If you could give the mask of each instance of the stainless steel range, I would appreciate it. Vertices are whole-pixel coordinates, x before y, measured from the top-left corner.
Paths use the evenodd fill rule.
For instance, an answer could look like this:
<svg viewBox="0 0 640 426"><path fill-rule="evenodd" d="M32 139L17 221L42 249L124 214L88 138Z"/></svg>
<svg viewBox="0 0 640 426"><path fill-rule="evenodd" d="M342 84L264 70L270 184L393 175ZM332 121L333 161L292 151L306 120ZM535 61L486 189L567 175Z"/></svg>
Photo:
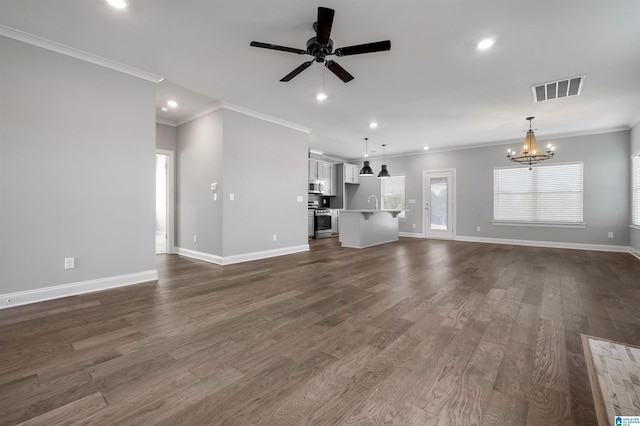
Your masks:
<svg viewBox="0 0 640 426"><path fill-rule="evenodd" d="M332 233L332 218L330 210L326 209L315 209L315 221L314 238L318 239L331 237Z"/></svg>

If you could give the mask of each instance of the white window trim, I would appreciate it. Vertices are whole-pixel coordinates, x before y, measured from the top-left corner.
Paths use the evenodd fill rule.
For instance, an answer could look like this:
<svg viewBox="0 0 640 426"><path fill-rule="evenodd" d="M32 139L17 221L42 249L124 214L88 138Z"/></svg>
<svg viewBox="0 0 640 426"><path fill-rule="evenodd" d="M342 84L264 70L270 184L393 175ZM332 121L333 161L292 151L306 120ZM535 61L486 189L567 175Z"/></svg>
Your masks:
<svg viewBox="0 0 640 426"><path fill-rule="evenodd" d="M572 228L581 229L586 228L586 222L544 222L522 221L512 221L498 220L492 219L491 223L496 226L510 226L533 227L562 228ZM566 165L583 164L583 219L584 217L584 163L581 161L575 161L573 162L560 162L552 164L554 165ZM493 170L502 169L506 169L523 168L523 166L501 166L499 167L494 167ZM492 214L496 214L493 211Z"/></svg>
<svg viewBox="0 0 640 426"><path fill-rule="evenodd" d="M586 228L586 223L576 223L572 222L568 223L556 222L533 222L511 221L500 221L492 220L491 223L498 226L512 226L535 227L562 228Z"/></svg>
<svg viewBox="0 0 640 426"><path fill-rule="evenodd" d="M640 230L640 223L638 224L633 223L634 209L633 211L634 197L635 196L634 192L633 169L633 164L634 158L638 157L638 161L640 161L640 152L637 152L631 155L631 183L630 181L631 189L631 196L630 200L631 208L631 216L630 218L631 222L629 226L631 229Z"/></svg>

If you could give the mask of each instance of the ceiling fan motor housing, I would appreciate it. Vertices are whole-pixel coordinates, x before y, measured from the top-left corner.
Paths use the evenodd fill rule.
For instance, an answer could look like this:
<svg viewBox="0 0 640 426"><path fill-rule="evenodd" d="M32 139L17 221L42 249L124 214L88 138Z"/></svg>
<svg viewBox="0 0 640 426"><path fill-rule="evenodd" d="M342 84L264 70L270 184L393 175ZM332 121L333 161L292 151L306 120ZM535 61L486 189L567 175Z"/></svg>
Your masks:
<svg viewBox="0 0 640 426"><path fill-rule="evenodd" d="M324 62L327 55L330 55L333 51L333 40L329 39L328 43L323 45L323 44L318 43L316 37L312 37L306 42L307 51L310 55L314 56L316 62Z"/></svg>

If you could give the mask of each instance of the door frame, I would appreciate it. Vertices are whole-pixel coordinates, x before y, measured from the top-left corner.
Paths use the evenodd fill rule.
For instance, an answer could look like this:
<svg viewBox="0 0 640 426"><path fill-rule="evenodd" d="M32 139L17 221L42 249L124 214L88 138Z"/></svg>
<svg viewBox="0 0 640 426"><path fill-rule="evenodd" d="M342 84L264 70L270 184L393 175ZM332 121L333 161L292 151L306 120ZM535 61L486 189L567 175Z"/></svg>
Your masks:
<svg viewBox="0 0 640 426"><path fill-rule="evenodd" d="M174 226L175 222L174 218L175 212L175 159L175 152L170 150L156 149L156 154L165 155L167 156L166 185L167 185L166 192L167 195L166 200L166 219L167 239L166 243L167 245L166 250L167 254L175 253L174 234Z"/></svg>
<svg viewBox="0 0 640 426"><path fill-rule="evenodd" d="M443 239L442 238L430 237L427 236L426 222L427 216L427 210L425 209L426 199L425 200L426 192L426 178L428 173L437 173L452 172L452 181L450 187L451 207L452 211L450 216L451 218L451 228L452 234L451 241L456 239L457 226L456 228L457 218L456 193L456 187L457 181L455 168L444 168L442 169L435 169L423 170L422 175L422 230L423 238Z"/></svg>

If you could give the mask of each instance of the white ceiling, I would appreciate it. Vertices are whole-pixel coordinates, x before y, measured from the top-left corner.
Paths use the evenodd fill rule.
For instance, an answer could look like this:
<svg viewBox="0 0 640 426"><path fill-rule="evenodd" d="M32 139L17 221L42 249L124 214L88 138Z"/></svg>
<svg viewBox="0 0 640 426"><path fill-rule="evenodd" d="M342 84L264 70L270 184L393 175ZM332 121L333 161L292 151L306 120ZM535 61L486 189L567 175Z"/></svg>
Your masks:
<svg viewBox="0 0 640 426"><path fill-rule="evenodd" d="M538 139L631 128L640 117L640 0L525 1L517 0L488 1L384 0L315 1L307 0L128 0L128 8L116 11L103 0L0 0L0 24L163 76L167 80L159 85L158 106L174 96L180 107L165 114L158 109L158 118L178 122L217 99L313 129L310 146L344 158L360 158L364 150L363 137L369 137L371 150L386 142L388 155L422 151L424 145L434 150L523 139L527 124L524 117L534 115ZM315 64L290 82L282 83L278 80L310 57L249 47L252 40L300 48L313 36L312 27L319 5L336 9L331 37L336 48L390 38L391 51L335 59L356 78L345 84L327 70L324 77L328 100L320 104L314 97L322 85L323 65ZM587 76L581 96L533 104L530 85L582 74ZM488 51L477 51L476 43L486 37L495 37L496 45ZM380 124L374 131L367 126L373 119Z"/></svg>

